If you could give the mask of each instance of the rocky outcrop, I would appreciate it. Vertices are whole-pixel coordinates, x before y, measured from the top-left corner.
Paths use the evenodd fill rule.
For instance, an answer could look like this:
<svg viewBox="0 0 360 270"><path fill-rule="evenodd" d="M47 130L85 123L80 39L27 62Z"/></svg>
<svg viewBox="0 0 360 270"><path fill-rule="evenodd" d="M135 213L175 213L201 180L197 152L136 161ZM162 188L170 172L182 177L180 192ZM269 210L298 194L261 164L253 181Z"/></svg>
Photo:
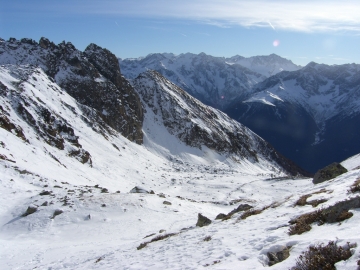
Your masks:
<svg viewBox="0 0 360 270"><path fill-rule="evenodd" d="M90 44L84 52L79 51L69 42L63 42L57 45L45 38L41 38L38 43L30 39L17 40L12 38L7 41L0 42L0 64L29 65L39 66L59 85L63 88L80 103L95 110L90 115L88 110L84 111L89 117L92 116L94 122L101 118L100 122L107 124L102 125L102 129L111 133L111 129L107 129L106 125L119 132L130 140L141 144L143 139L142 129L143 113L141 104L138 96L131 86L121 75L117 59L111 52L94 44Z"/></svg>
<svg viewBox="0 0 360 270"><path fill-rule="evenodd" d="M24 141L29 142L25 137L23 130L19 125L11 122L8 116L16 114L30 127L37 133L37 139L41 139L46 143L60 150L66 151L67 155L74 158L84 164L92 165L91 154L83 148L79 142L79 138L76 134L71 124L55 108L60 105L47 104L41 99L45 99L43 91L49 91L53 95L59 95L65 93L56 84L50 81L48 76L39 68L31 66L25 66L19 67L10 65L5 67L0 67L0 71L2 75L12 79L12 85L7 88L7 93L0 93L0 97L3 98L3 106L0 106L0 126L10 132L15 134ZM61 163L55 156L51 156L58 162Z"/></svg>
<svg viewBox="0 0 360 270"><path fill-rule="evenodd" d="M320 170L314 175L313 182L315 184L321 183L323 182L334 178L342 174L347 172L347 169L342 166L341 164L337 163L333 163Z"/></svg>
<svg viewBox="0 0 360 270"><path fill-rule="evenodd" d="M205 216L203 216L203 215L199 213L198 216L198 220L196 224L196 226L201 227L206 226L211 224L211 220Z"/></svg>

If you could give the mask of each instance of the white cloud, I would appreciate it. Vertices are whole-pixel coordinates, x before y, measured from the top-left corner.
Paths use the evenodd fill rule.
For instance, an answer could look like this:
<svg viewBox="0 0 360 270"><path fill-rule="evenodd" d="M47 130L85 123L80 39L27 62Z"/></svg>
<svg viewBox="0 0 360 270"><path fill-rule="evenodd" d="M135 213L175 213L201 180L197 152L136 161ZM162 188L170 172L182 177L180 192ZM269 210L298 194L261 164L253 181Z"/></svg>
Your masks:
<svg viewBox="0 0 360 270"><path fill-rule="evenodd" d="M148 17L154 17L184 19L199 21L203 23L215 25L221 27L227 27L235 25L239 25L245 27L271 27L275 29L308 32L348 31L358 33L360 32L360 4L358 0L345 0L341 1L329 0L304 0L300 1L268 0L248 0L244 1L236 0L147 0L109 0L105 1L86 1L86 5L82 6L76 11L94 14L118 15Z"/></svg>

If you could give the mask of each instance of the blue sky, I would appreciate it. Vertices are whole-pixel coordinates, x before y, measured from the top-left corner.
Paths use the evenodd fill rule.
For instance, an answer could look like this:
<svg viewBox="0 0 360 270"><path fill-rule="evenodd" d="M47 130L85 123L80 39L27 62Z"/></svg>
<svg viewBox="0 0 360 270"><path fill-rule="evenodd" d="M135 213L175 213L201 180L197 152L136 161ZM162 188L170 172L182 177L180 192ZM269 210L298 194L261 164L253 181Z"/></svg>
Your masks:
<svg viewBox="0 0 360 270"><path fill-rule="evenodd" d="M360 0L304 0L300 1L268 0L206 0L104 0L100 1L88 0L64 0L60 1L50 0L0 0L0 37L6 40L11 37L19 39L25 37L38 41L42 35L57 44L64 40L72 42L78 49L84 50L88 44L95 43L108 49L121 58L138 57L157 52L171 52L177 54L189 52L194 53L204 52L211 55L228 57L239 54L243 56L266 55L274 53L291 60L296 64L305 65L311 61L329 64L360 63Z"/></svg>

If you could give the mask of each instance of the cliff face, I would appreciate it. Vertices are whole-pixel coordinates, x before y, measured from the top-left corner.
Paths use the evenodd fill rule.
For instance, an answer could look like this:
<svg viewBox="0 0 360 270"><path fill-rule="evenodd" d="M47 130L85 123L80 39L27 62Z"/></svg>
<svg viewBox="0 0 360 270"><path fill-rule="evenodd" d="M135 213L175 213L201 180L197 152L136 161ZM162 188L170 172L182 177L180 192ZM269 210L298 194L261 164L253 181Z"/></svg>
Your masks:
<svg viewBox="0 0 360 270"><path fill-rule="evenodd" d="M24 39L20 40L12 39L8 41L1 40L0 45L0 64L27 65L39 66L60 86L64 89L81 104L85 105L94 109L91 113L91 117L99 119L130 140L135 142L141 145L143 138L142 128L143 114L142 107L139 97L132 87L121 74L117 59L111 52L94 44L90 44L84 52L79 51L70 43L63 42L57 45L42 37L38 43L30 39ZM90 113L85 108L83 113Z"/></svg>

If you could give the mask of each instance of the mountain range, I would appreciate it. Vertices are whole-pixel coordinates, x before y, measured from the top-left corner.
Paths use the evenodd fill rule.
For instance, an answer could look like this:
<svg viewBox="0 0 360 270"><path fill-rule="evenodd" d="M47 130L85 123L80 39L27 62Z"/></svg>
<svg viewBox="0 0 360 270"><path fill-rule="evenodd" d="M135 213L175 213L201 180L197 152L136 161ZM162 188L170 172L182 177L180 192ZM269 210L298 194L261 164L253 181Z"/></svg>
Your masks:
<svg viewBox="0 0 360 270"><path fill-rule="evenodd" d="M119 59L119 63L121 67L123 75L130 80L134 79L141 73L149 69L155 70L199 100L208 105L219 109L223 109L236 98L249 96L252 87L266 78L283 70L296 70L301 68L288 60L280 57L274 54L267 56L262 56L246 58L240 56L236 56L229 58L209 56L204 53L196 54L187 53L178 55L157 53L148 55L147 57L134 59Z"/></svg>
<svg viewBox="0 0 360 270"><path fill-rule="evenodd" d="M338 162L360 151L360 146L357 138L360 134L358 126L360 105L357 101L359 90L359 65L353 64L329 66L312 62L304 67L297 66L290 61L273 54L268 56L258 56L247 58L239 56L228 58L210 56L202 53L198 55L190 54L181 54L177 56L170 54L151 54L144 58L119 60L125 77L132 80L142 71L148 69L154 69L195 97L197 97L206 104L220 109L234 119L245 125L269 142L284 155L288 157L307 170L314 173L319 169L332 162Z"/></svg>

